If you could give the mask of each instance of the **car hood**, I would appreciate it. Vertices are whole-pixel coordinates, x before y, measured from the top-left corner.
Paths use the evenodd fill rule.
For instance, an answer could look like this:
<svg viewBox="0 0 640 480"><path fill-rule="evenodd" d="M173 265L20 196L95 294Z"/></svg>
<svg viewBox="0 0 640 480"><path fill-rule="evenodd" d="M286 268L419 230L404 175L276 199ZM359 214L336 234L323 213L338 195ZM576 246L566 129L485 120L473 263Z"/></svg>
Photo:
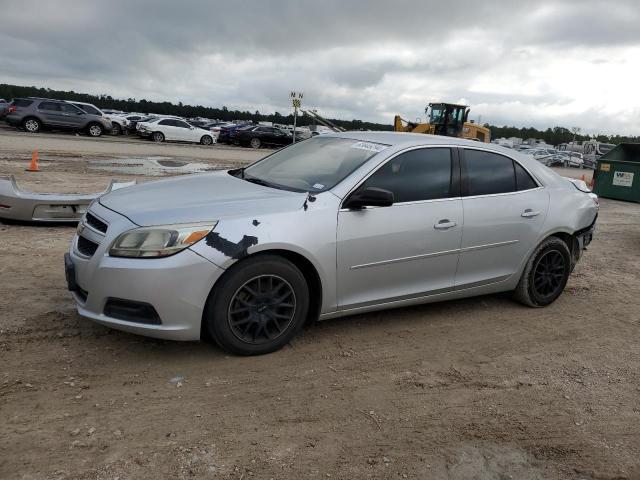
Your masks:
<svg viewBox="0 0 640 480"><path fill-rule="evenodd" d="M141 226L214 221L230 217L257 215L301 209L307 194L276 189L255 184L229 175L227 170L204 174L194 174L163 180L150 182L117 190L101 197L99 201L104 206L125 216L133 222Z"/></svg>

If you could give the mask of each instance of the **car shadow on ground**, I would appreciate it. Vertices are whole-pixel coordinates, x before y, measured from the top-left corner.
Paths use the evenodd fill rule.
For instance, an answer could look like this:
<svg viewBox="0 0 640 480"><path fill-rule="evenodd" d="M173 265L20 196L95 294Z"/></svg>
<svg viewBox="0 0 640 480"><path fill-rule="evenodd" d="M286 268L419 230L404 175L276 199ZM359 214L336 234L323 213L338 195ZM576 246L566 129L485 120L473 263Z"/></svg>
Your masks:
<svg viewBox="0 0 640 480"><path fill-rule="evenodd" d="M331 345L336 337L356 343L394 332L410 331L428 327L450 326L457 321L460 327L470 318L488 310L531 310L514 303L508 294L489 295L359 314L317 322L309 321L300 333L283 350L294 349L303 354L309 345L324 344ZM214 362L232 357L243 358L224 351L211 339L204 335L201 341L175 341L152 338L110 328L81 317L71 306L68 310L47 313L30 319L44 335L49 329L55 329L57 338L78 337L80 342L88 342L87 347L98 348L117 356L125 349L129 361L136 362L136 358L145 362L171 359L179 363L181 360ZM278 356L277 351L267 356ZM46 326L48 320L50 327Z"/></svg>

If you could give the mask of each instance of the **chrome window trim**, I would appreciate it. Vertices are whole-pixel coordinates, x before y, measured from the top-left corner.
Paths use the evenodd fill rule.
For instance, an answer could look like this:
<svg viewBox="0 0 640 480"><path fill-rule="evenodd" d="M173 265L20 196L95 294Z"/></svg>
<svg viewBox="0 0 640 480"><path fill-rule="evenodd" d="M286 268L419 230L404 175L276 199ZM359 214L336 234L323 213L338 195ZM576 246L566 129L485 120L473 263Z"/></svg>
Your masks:
<svg viewBox="0 0 640 480"><path fill-rule="evenodd" d="M390 156L384 159L378 164L366 175L357 182L344 197L341 202L339 211L352 211L350 209L342 207L344 203L354 191L358 189L366 180L374 174L387 163L400 155L414 150L440 148L439 149L447 148L451 150L460 146L444 144L442 145L422 145L412 146L396 152ZM407 204L428 202L459 199L462 197L449 197L437 199L415 200L417 201L393 203L391 206ZM451 151L451 161L453 165L453 151ZM387 207L374 207L377 208L389 208ZM347 176L343 181L347 179ZM365 207L366 209L371 207Z"/></svg>
<svg viewBox="0 0 640 480"><path fill-rule="evenodd" d="M544 189L543 185L535 188L531 189L516 191L491 194L478 195L462 197L460 198L463 200L494 197L501 196L506 196L520 194L533 191L540 190Z"/></svg>
<svg viewBox="0 0 640 480"><path fill-rule="evenodd" d="M461 197L450 197L437 199L421 200L402 202L392 203L391 207L397 206L414 205L418 205L422 204L439 202L458 201L469 197ZM390 207L368 206L357 210L341 207L338 212L358 212L364 210L382 208L388 208Z"/></svg>

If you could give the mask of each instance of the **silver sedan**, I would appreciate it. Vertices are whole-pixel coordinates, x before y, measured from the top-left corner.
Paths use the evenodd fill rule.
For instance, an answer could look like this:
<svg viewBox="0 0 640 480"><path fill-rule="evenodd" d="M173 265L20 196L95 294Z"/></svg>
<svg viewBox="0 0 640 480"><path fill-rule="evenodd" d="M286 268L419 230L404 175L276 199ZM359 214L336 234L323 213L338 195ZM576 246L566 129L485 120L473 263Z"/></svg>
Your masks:
<svg viewBox="0 0 640 480"><path fill-rule="evenodd" d="M163 339L194 340L209 336L227 351L247 355L271 352L288 343L308 319L327 319L356 313L499 292L511 291L517 300L531 307L544 307L558 298L585 246L591 241L598 210L597 198L581 181L570 181L531 158L494 145L429 135L379 132L354 132L319 136L285 148L245 168L161 180L112 192L95 201L83 218L65 261L68 284L82 316L111 327Z"/></svg>

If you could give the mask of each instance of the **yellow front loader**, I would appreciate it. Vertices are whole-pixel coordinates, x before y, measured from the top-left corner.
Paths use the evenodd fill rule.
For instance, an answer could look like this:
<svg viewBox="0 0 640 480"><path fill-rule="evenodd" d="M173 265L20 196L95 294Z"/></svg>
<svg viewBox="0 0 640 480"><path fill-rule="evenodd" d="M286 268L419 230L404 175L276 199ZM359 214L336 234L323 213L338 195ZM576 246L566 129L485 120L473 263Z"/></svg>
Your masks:
<svg viewBox="0 0 640 480"><path fill-rule="evenodd" d="M468 121L469 110L469 106L444 103L430 103L425 111L429 119L428 123L412 122L403 119L397 114L394 119L394 131L399 132L421 133L448 136L474 140L487 143L490 143L490 130L471 121Z"/></svg>

